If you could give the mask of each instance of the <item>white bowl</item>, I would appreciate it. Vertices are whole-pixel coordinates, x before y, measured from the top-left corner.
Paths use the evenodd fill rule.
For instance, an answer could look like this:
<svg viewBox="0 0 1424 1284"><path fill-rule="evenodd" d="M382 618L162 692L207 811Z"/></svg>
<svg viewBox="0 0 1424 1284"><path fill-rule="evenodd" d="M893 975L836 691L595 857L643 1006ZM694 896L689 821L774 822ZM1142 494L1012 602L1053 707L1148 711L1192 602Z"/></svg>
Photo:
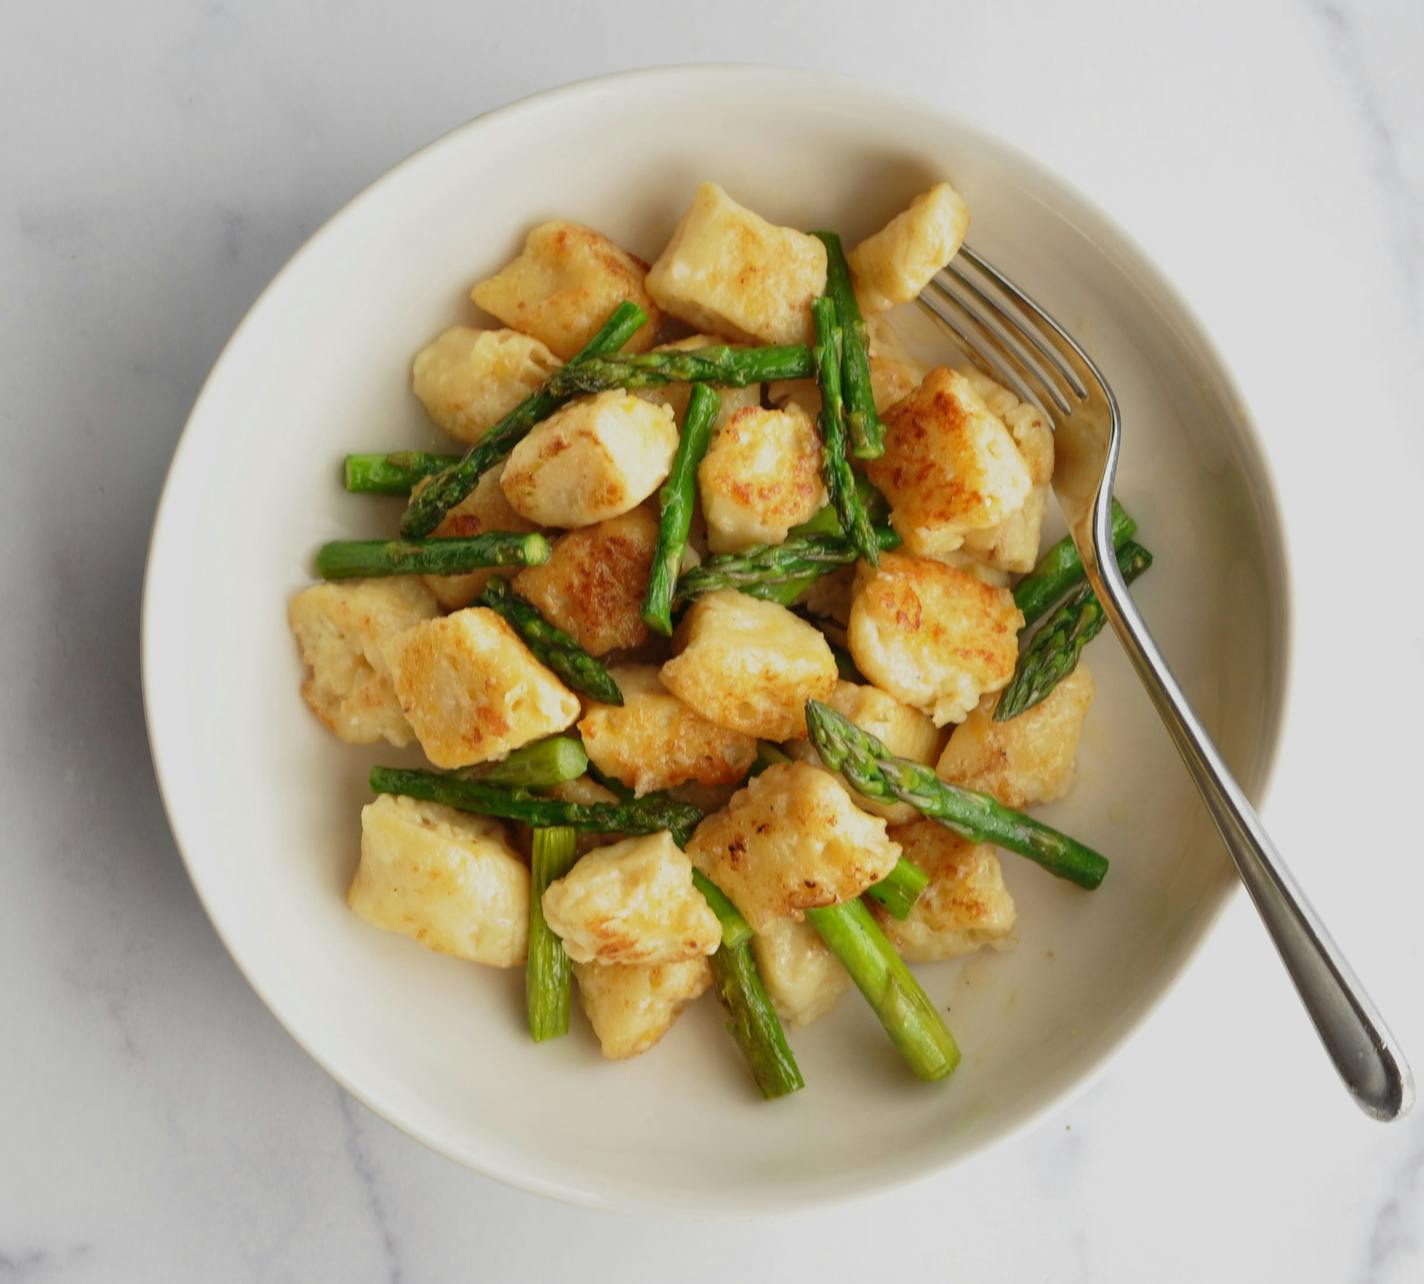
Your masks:
<svg viewBox="0 0 1424 1284"><path fill-rule="evenodd" d="M837 227L852 244L935 179L950 176L973 211L972 243L1044 299L1100 359L1124 405L1126 440L1119 489L1159 560L1136 591L1147 618L1248 791L1259 797L1275 746L1284 697L1287 601L1281 534L1260 447L1226 371L1181 301L1125 236L1085 200L1029 159L964 122L874 87L822 75L762 68L698 67L625 74L547 93L471 122L402 163L331 220L276 277L233 336L197 402L173 462L153 533L143 615L143 677L151 742L168 814L197 890L220 935L258 994L309 1053L358 1098L417 1138L475 1169L534 1191L620 1209L774 1210L885 1186L966 1158L1063 1099L1121 1045L1201 943L1235 883L1189 783L1111 638L1091 648L1099 694L1082 745L1078 789L1046 817L1103 850L1114 863L1103 888L1089 895L1008 854L1004 869L1020 909L1017 950L919 969L927 990L948 1012L965 1060L950 1082L927 1086L911 1078L857 995L793 1040L808 1088L770 1105L758 1099L710 996L689 1011L654 1052L628 1064L604 1063L580 1016L569 1039L536 1047L523 1030L523 975L463 964L366 925L345 908L370 763L404 756L338 744L298 699L300 667L284 614L319 541L391 531L399 505L342 493L338 465L344 451L443 444L408 391L410 357L443 326L472 317L468 286L512 254L530 224L558 215L587 222L649 259L657 254L700 179L710 178L777 223Z"/></svg>

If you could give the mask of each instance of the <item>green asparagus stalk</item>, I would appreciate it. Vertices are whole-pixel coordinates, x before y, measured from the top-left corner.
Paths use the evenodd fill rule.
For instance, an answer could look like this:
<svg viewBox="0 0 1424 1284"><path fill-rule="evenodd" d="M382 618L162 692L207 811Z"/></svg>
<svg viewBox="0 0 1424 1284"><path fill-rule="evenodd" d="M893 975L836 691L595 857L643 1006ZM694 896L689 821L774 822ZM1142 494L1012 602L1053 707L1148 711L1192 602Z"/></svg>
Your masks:
<svg viewBox="0 0 1424 1284"><path fill-rule="evenodd" d="M316 565L319 575L328 580L362 577L427 574L442 575L459 574L482 568L512 565L538 565L548 560L551 548L543 534L492 531L466 538L422 540L357 540L328 542L317 552Z"/></svg>
<svg viewBox="0 0 1424 1284"><path fill-rule="evenodd" d="M1066 536L1048 550L1033 569L1014 587L1014 598L1025 619L1025 629L1044 615L1060 597L1084 580L1084 567L1071 537ZM1115 548L1121 548L1136 531L1136 521L1114 500L1112 506L1112 535Z"/></svg>
<svg viewBox="0 0 1424 1284"><path fill-rule="evenodd" d="M770 600L781 600L776 590L786 585L817 577L856 560L858 553L847 539L838 535L811 535L788 539L783 544L754 546L737 553L714 556L688 571L678 579L676 594L679 599L687 599L731 587ZM900 536L890 527L871 527L871 540L880 548L891 549L900 545Z"/></svg>
<svg viewBox="0 0 1424 1284"><path fill-rule="evenodd" d="M925 871L906 858L901 857L889 875L866 890L865 895L876 901L896 918L902 920L908 917L920 895L928 885L929 877Z"/></svg>
<svg viewBox="0 0 1424 1284"><path fill-rule="evenodd" d="M846 406L846 421L853 453L857 458L878 458L884 452L884 427L876 409L870 372L868 332L854 292L849 267L838 235L832 232L818 231L812 233L825 245L828 257L826 294L834 303L842 339L842 381Z"/></svg>
<svg viewBox="0 0 1424 1284"><path fill-rule="evenodd" d="M684 843L703 816L700 809L664 794L652 794L629 802L601 803L577 803L541 797L526 790L484 784L426 770L375 766L370 772L370 786L375 792L403 795L473 813L520 821L537 828L566 826L585 831L643 834L669 830L677 842Z"/></svg>
<svg viewBox="0 0 1424 1284"><path fill-rule="evenodd" d="M485 784L518 789L546 789L583 775L589 764L586 752L578 740L568 736L553 736L516 748L499 762L463 769L456 773L461 779L478 781Z"/></svg>
<svg viewBox="0 0 1424 1284"><path fill-rule="evenodd" d="M683 420L681 435L668 477L659 493L660 517L657 541L642 610L642 618L649 628L665 636L672 633L671 607L696 501L696 481L698 467L708 447L712 429L720 408L720 398L706 384L695 384L692 389Z"/></svg>
<svg viewBox="0 0 1424 1284"><path fill-rule="evenodd" d="M805 1085L779 1019L770 1000L748 944L729 949L724 943L714 954L711 961L715 990L728 1015L727 1027L742 1051L764 1098L771 1099L797 1091Z"/></svg>
<svg viewBox="0 0 1424 1284"><path fill-rule="evenodd" d="M940 780L929 766L893 756L883 743L822 702L807 701L806 713L810 737L826 767L841 774L853 789L871 798L886 802L904 801L971 842L994 844L1025 856L1055 875L1088 889L1099 886L1109 866L1105 857L1068 836L1002 804L988 795L963 789Z"/></svg>
<svg viewBox="0 0 1424 1284"><path fill-rule="evenodd" d="M954 1071L961 1057L958 1048L942 1017L860 900L806 910L806 918L848 971L916 1077L929 1081L941 1080Z"/></svg>
<svg viewBox="0 0 1424 1284"><path fill-rule="evenodd" d="M694 869L692 877L695 885L719 920L722 930L722 947L727 948L740 948L749 942L753 934L752 928L725 893L699 870Z"/></svg>
<svg viewBox="0 0 1424 1284"><path fill-rule="evenodd" d="M455 464L434 476L429 484L413 497L401 520L401 534L411 539L430 535L449 511L472 492L481 475L506 455L537 424L549 416L569 399L549 392L546 384L497 423ZM583 350L573 358L573 362L618 351L648 319L637 305L626 301L619 304Z"/></svg>
<svg viewBox="0 0 1424 1284"><path fill-rule="evenodd" d="M549 885L569 872L576 860L575 830L569 827L535 828L532 843L529 927L526 969L526 996L529 1027L532 1038L538 1042L566 1035L569 1029L572 981L571 963L558 936L547 926L542 909L542 895Z"/></svg>
<svg viewBox="0 0 1424 1284"><path fill-rule="evenodd" d="M854 484L857 497L872 523L883 524L889 516L890 506L884 495L862 474L854 474ZM788 537L818 534L844 535L839 514L834 505L827 503L812 518L791 528Z"/></svg>
<svg viewBox="0 0 1424 1284"><path fill-rule="evenodd" d="M822 438L822 472L827 491L848 540L858 553L873 565L879 565L879 549L867 512L856 491L853 474L846 456L846 431L840 381L843 338L836 320L836 307L831 299L823 296L812 303L815 343L813 350L822 402L819 419Z"/></svg>
<svg viewBox="0 0 1424 1284"><path fill-rule="evenodd" d="M777 745L765 740L758 740L756 748L756 754L747 778L753 778L773 765L789 763L793 760Z"/></svg>
<svg viewBox="0 0 1424 1284"><path fill-rule="evenodd" d="M829 645L836 662L839 679L861 685L866 681L860 672L848 650L827 639Z"/></svg>
<svg viewBox="0 0 1424 1284"><path fill-rule="evenodd" d="M571 689L585 694L602 703L621 706L624 698L605 666L591 655L570 635L547 621L533 605L518 595L504 578L492 577L476 600L477 604L495 611L513 627L537 659L551 670Z"/></svg>
<svg viewBox="0 0 1424 1284"><path fill-rule="evenodd" d="M1091 588L1084 583L1066 597L1043 622L1020 655L1012 678L1000 695L993 713L994 722L1006 722L1034 707L1045 699L1056 686L1074 671L1085 647L1104 627L1107 616ZM1149 568L1153 560L1151 552L1130 539L1117 550L1117 562L1125 580L1130 583Z"/></svg>
<svg viewBox="0 0 1424 1284"><path fill-rule="evenodd" d="M419 481L458 462L460 456L419 451L374 452L345 455L343 470L344 485L347 492L389 495L407 495Z"/></svg>
<svg viewBox="0 0 1424 1284"><path fill-rule="evenodd" d="M688 350L665 350L632 355L597 356L573 362L556 372L549 381L548 390L558 396L577 396L618 388L633 390L683 382L742 387L764 382L811 377L813 370L812 356L805 344L742 348L720 345Z"/></svg>

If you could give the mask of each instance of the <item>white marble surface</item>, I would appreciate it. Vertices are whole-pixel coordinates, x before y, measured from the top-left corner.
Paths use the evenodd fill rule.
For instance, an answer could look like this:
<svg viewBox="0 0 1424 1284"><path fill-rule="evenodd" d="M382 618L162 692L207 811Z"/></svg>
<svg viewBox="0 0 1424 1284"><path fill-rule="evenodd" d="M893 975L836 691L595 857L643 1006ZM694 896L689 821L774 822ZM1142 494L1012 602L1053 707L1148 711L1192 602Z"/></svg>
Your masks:
<svg viewBox="0 0 1424 1284"><path fill-rule="evenodd" d="M673 61L750 59L834 67L913 86L1036 152L1100 200L1182 284L1228 356L1264 429L1287 507L1299 601L1295 701L1267 819L1410 1050L1424 1062L1423 952L1415 914L1424 890L1424 852L1408 811L1420 794L1424 598L1410 582L1424 454L1417 385L1424 332L1424 8L1415 0L1205 0L1179 5L1003 0L974 6L882 0L853 20L815 3L724 3L695 15L632 0L571 7L531 0L513 11L479 3L208 3L0 4L0 467L3 883L0 918L0 1281L353 1281L849 1278L879 1267L969 1280L1412 1282L1424 1276L1424 1113L1393 1129L1366 1122L1338 1089L1253 918L1240 900L1171 998L1097 1085L1039 1129L966 1168L885 1199L760 1225L637 1221L555 1206L494 1185L428 1153L343 1096L269 1017L233 968L193 897L157 804L140 716L136 616L146 534L168 456L207 366L264 281L327 215L402 155L479 111L539 88L613 68Z"/></svg>

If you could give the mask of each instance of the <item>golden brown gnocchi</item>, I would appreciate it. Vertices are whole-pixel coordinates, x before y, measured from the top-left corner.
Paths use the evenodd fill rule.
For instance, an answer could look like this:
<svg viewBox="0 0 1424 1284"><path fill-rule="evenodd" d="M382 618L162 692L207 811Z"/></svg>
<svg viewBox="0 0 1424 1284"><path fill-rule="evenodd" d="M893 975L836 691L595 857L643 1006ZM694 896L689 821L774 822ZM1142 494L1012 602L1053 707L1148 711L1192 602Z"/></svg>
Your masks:
<svg viewBox="0 0 1424 1284"><path fill-rule="evenodd" d="M493 760L532 740L563 730L576 720L580 707L577 699L531 652L503 619L488 608L470 608L410 628L385 642L383 651L400 704L429 760L438 767L453 768Z"/></svg>
<svg viewBox="0 0 1424 1284"><path fill-rule="evenodd" d="M720 923L692 882L692 863L665 832L630 838L585 853L566 876L550 884L543 894L542 905L547 924L561 939L568 958L579 963L634 964L674 963L712 954L721 942Z"/></svg>
<svg viewBox="0 0 1424 1284"><path fill-rule="evenodd" d="M878 570L862 568L846 636L858 669L878 687L931 717L937 726L964 720L983 694L1000 690L1012 676L1017 656L1017 634L1024 621L1008 589L994 588L966 571L905 553L886 553Z"/></svg>
<svg viewBox="0 0 1424 1284"><path fill-rule="evenodd" d="M587 753L598 770L633 789L638 796L692 782L704 785L722 785L744 779L756 754L755 738L708 721L663 686L655 666L623 666L609 670L625 700L622 706L592 703L577 726Z"/></svg>
<svg viewBox="0 0 1424 1284"><path fill-rule="evenodd" d="M313 586L295 595L289 604L288 620L309 671L301 687L302 696L315 715L344 742L366 744L383 739L399 747L409 743L413 735L392 682L390 666L382 648L386 640L437 614L436 602L427 589L416 579L352 580Z"/></svg>
<svg viewBox="0 0 1424 1284"><path fill-rule="evenodd" d="M661 314L644 284L648 265L595 230L574 222L556 220L539 225L529 232L520 254L494 276L474 285L471 296L475 304L513 329L537 339L562 360L569 360L587 344L617 305L627 300L640 306L650 319L625 346L628 351L644 351L652 345Z"/></svg>
<svg viewBox="0 0 1424 1284"><path fill-rule="evenodd" d="M786 608L731 590L722 590L699 598L689 610L678 630L679 653L661 667L660 677L665 687L708 720L747 735L782 741L805 733L805 701L826 698L838 679L834 656L821 633Z"/></svg>
<svg viewBox="0 0 1424 1284"><path fill-rule="evenodd" d="M483 330L467 326L455 326L443 332L416 356L412 370L413 390L434 423L467 444L477 442L491 428L535 392L561 364L551 351L536 339L509 329Z"/></svg>
<svg viewBox="0 0 1424 1284"><path fill-rule="evenodd" d="M641 611L657 536L657 520L646 508L636 508L626 514L571 531L556 540L548 562L519 570L512 583L517 592L533 603L550 622L570 634L587 651L598 657L616 648L637 648L649 635Z"/></svg>
<svg viewBox="0 0 1424 1284"><path fill-rule="evenodd" d="M351 909L375 926L412 937L433 950L498 967L511 967L523 962L526 949L530 886L529 870L514 852L502 823L407 798L382 795L362 810L360 865L347 895Z"/></svg>
<svg viewBox="0 0 1424 1284"><path fill-rule="evenodd" d="M899 859L900 847L887 837L885 822L856 808L846 789L826 772L801 762L771 765L734 796L725 809L701 821L686 849L697 867L726 893L757 932L764 932L786 917L801 919L805 910L854 898L887 875Z"/></svg>
<svg viewBox="0 0 1424 1284"><path fill-rule="evenodd" d="M511 452L500 483L512 508L530 521L544 526L570 528L593 525L628 512L652 494L667 476L679 440L671 410L621 391L611 390L570 403L535 428Z"/></svg>
<svg viewBox="0 0 1424 1284"><path fill-rule="evenodd" d="M651 1049L663 1036L683 1009L707 989L713 977L705 956L676 962L645 965L576 963L572 966L582 1005L605 1057L614 1060L630 1059Z"/></svg>
<svg viewBox="0 0 1424 1284"><path fill-rule="evenodd" d="M735 201L716 183L704 183L698 188L692 204L647 277L647 289L666 311L699 329L744 341L780 344L806 341L810 327L810 303L826 288L826 250L818 239L790 228L775 226Z"/></svg>
<svg viewBox="0 0 1424 1284"><path fill-rule="evenodd" d="M1094 690L1090 669L1082 662L1038 704L1004 723L992 721L995 698L988 695L954 732L936 766L937 774L951 783L992 795L1012 808L1056 801L1072 788L1077 746Z"/></svg>

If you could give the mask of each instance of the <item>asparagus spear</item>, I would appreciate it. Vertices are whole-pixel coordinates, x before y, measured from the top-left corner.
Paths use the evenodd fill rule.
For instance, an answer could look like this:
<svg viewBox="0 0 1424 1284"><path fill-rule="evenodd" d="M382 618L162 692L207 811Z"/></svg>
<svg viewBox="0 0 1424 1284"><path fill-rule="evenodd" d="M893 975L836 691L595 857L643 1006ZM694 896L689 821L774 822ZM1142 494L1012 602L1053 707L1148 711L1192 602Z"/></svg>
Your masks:
<svg viewBox="0 0 1424 1284"><path fill-rule="evenodd" d="M748 778L753 778L773 765L789 763L793 760L777 745L765 740L758 740L756 748L756 755L749 773Z"/></svg>
<svg viewBox="0 0 1424 1284"><path fill-rule="evenodd" d="M545 385L498 422L455 464L435 475L430 483L415 496L401 518L401 533L408 538L426 537L437 527L446 514L472 491L480 476L508 453L539 422L544 420L569 399L550 393ZM617 351L648 319L639 306L625 300L617 306L597 333L572 362Z"/></svg>
<svg viewBox="0 0 1424 1284"><path fill-rule="evenodd" d="M407 495L420 480L458 462L460 456L419 451L372 452L345 455L343 470L344 485L347 492L391 495Z"/></svg>
<svg viewBox="0 0 1424 1284"><path fill-rule="evenodd" d="M514 628L537 659L551 670L569 687L605 704L623 705L623 696L605 666L582 648L572 636L547 621L534 606L518 595L504 578L496 576L491 578L476 601L499 614Z"/></svg>
<svg viewBox="0 0 1424 1284"><path fill-rule="evenodd" d="M578 740L568 736L553 736L516 748L499 762L460 770L456 773L460 779L479 781L483 784L522 789L545 789L583 775L589 764L585 750Z"/></svg>
<svg viewBox="0 0 1424 1284"><path fill-rule="evenodd" d="M884 495L862 474L854 474L854 484L857 497L873 524L883 524L888 517L890 506ZM817 534L831 534L840 535L844 534L839 514L833 504L827 504L808 520L790 529L789 537Z"/></svg>
<svg viewBox="0 0 1424 1284"><path fill-rule="evenodd" d="M806 910L806 917L830 949L836 954L876 1013L915 1076L932 1082L952 1074L961 1058L956 1044L942 1017L860 900Z"/></svg>
<svg viewBox="0 0 1424 1284"><path fill-rule="evenodd" d="M834 303L842 337L842 380L846 405L846 418L853 454L859 458L877 458L884 452L884 427L876 410L869 366L868 333L853 290L849 267L838 234L826 231L812 232L825 245L828 257L826 294Z"/></svg>
<svg viewBox="0 0 1424 1284"><path fill-rule="evenodd" d="M730 948L724 944L713 955L711 962L716 992L728 1015L727 1026L743 1053L764 1098L771 1099L797 1091L804 1086L804 1080L786 1039L781 1023L768 996L748 944Z"/></svg>
<svg viewBox="0 0 1424 1284"><path fill-rule="evenodd" d="M838 535L811 535L787 539L783 544L753 546L739 553L714 556L688 571L677 582L677 596L683 600L722 589L735 588L758 597L781 601L780 590L790 584L800 585L802 580L819 576L856 560L858 553L847 539ZM880 548L891 549L900 545L900 536L890 527L871 527L871 540Z"/></svg>
<svg viewBox="0 0 1424 1284"><path fill-rule="evenodd" d="M929 879L925 871L906 858L901 857L894 868L884 879L868 888L865 895L873 899L899 920L907 918L918 898L927 886Z"/></svg>
<svg viewBox="0 0 1424 1284"><path fill-rule="evenodd" d="M370 772L370 787L376 792L409 796L474 813L521 821L536 828L566 826L585 831L643 834L669 830L677 842L684 843L702 817L700 809L660 793L627 802L584 804L541 797L527 790L497 786L425 770L375 766Z"/></svg>
<svg viewBox="0 0 1424 1284"><path fill-rule="evenodd" d="M712 428L720 408L720 399L706 384L695 384L692 389L683 420L681 435L668 477L659 493L660 518L657 540L641 615L648 627L665 636L672 633L671 606L695 505L697 469L708 447Z"/></svg>
<svg viewBox="0 0 1424 1284"><path fill-rule="evenodd" d="M327 580L361 577L425 574L450 575L493 566L542 564L550 557L550 546L543 534L492 531L466 538L423 540L359 540L327 542L318 552L315 563L319 574Z"/></svg>
<svg viewBox="0 0 1424 1284"><path fill-rule="evenodd" d="M863 684L865 681L848 650L827 639L836 662L839 678L845 681Z"/></svg>
<svg viewBox="0 0 1424 1284"><path fill-rule="evenodd" d="M695 885L719 920L722 930L722 948L739 948L745 946L751 939L753 932L749 924L722 890L699 870L694 869L692 876Z"/></svg>
<svg viewBox="0 0 1424 1284"><path fill-rule="evenodd" d="M1020 580L1014 589L1015 601L1025 618L1025 628L1044 615L1061 596L1085 579L1081 560L1071 537L1066 536L1045 553L1034 568ZM1112 506L1112 532L1114 547L1119 549L1136 531L1136 521L1114 500Z"/></svg>
<svg viewBox="0 0 1424 1284"><path fill-rule="evenodd" d="M1103 628L1107 618L1091 587L1083 583L1062 601L1045 620L1019 656L1013 676L996 703L993 715L994 722L1005 722L1032 708L1046 698L1055 686L1074 671L1085 647ZM1125 580L1130 583L1151 566L1153 558L1149 550L1129 539L1117 551L1117 562Z"/></svg>
<svg viewBox="0 0 1424 1284"><path fill-rule="evenodd" d="M1003 805L989 795L962 789L939 779L930 767L892 755L883 743L822 702L807 701L806 714L810 736L825 766L840 773L851 787L868 797L887 802L903 801L972 842L991 843L1028 857L1055 875L1090 890L1100 885L1109 864L1100 854L1068 836Z"/></svg>
<svg viewBox="0 0 1424 1284"><path fill-rule="evenodd" d="M559 938L547 925L542 910L542 894L549 885L569 872L576 860L575 830L567 826L534 829L532 847L529 926L526 971L526 995L529 1029L536 1043L568 1034L571 1002L571 964Z"/></svg>
<svg viewBox="0 0 1424 1284"><path fill-rule="evenodd" d="M577 396L616 388L633 389L664 386L671 383L690 382L742 387L776 380L807 378L814 372L811 355L805 344L742 348L720 345L680 351L657 351L634 355L624 354L577 359L554 374L546 387L557 396Z"/></svg>
<svg viewBox="0 0 1424 1284"><path fill-rule="evenodd" d="M873 565L879 565L879 549L867 512L855 489L854 476L846 457L846 431L840 381L843 336L836 321L836 306L830 298L824 296L812 301L815 338L814 355L822 402L819 419L822 438L822 471L827 491L848 540L858 553Z"/></svg>

